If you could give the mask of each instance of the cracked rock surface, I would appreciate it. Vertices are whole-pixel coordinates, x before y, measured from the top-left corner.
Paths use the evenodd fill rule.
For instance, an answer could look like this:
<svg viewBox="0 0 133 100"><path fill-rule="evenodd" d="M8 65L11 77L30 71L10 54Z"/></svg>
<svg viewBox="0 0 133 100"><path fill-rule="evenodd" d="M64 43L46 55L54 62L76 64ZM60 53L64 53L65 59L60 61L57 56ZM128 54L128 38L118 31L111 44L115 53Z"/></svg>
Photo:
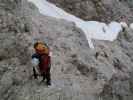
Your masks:
<svg viewBox="0 0 133 100"><path fill-rule="evenodd" d="M116 41L112 42L104 41L100 41L94 40L95 49L90 49L86 38L82 30L78 29L73 23L62 20L58 20L54 18L44 16L39 14L38 10L33 4L29 3L25 0L0 0L0 50L0 99L3 100L132 100L133 96L133 35L133 31L127 29L121 33ZM41 83L41 76L38 80L34 80L32 75L32 71L31 56L33 52L33 44L35 40L42 40L46 42L49 46L52 52L52 67L51 71L52 79L52 86L48 87L43 83ZM15 9L19 7L19 9Z"/></svg>

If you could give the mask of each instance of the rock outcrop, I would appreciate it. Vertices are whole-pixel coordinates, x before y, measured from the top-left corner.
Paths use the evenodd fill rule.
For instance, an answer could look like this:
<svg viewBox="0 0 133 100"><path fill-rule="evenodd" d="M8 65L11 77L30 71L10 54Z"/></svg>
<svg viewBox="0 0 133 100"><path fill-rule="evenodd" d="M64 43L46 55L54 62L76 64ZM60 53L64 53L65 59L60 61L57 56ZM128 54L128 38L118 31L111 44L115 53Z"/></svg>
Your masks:
<svg viewBox="0 0 133 100"><path fill-rule="evenodd" d="M113 20L122 21L131 22L129 23L133 22L133 12L132 14L133 10L133 1L131 0L125 0L127 1L123 0L47 0L49 1L57 5L57 6L62 8L68 12L73 14L83 19L88 20L95 20L109 22Z"/></svg>
<svg viewBox="0 0 133 100"><path fill-rule="evenodd" d="M98 41L94 40L95 48L94 50L90 49L86 38L82 30L78 29L73 23L62 20L57 20L57 19L40 15L37 9L34 5L24 0L0 0L0 44L1 42L0 49L0 99L3 100L66 100L132 100L133 96L133 46L133 31L127 29L119 35L119 37L116 41L112 42L104 41ZM33 43L37 40L42 40L46 42L49 46L52 52L52 67L51 71L52 75L52 84L54 85L48 88L45 84L40 82L41 80L41 76L38 80L34 80L32 74L32 65L30 62L32 53L34 52L32 47Z"/></svg>

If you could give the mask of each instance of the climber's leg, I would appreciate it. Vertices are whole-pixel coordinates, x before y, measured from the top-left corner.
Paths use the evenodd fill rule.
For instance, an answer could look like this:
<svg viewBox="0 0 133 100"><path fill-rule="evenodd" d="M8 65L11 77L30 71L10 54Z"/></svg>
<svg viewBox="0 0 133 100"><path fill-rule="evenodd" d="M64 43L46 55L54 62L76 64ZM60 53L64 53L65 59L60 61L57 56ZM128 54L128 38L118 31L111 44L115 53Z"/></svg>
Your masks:
<svg viewBox="0 0 133 100"><path fill-rule="evenodd" d="M51 85L51 77L50 73L50 69L49 67L47 74L46 72L46 76L47 82L46 80L47 85Z"/></svg>

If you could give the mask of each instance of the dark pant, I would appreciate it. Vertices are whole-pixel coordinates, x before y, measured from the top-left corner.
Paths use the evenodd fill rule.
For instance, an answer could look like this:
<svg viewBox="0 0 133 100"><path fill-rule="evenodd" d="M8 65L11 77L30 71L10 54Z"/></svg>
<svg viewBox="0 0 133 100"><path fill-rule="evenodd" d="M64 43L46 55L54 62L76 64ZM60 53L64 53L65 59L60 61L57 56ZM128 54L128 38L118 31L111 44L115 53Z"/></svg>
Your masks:
<svg viewBox="0 0 133 100"><path fill-rule="evenodd" d="M50 68L49 68L47 72L42 74L43 78L43 80L47 79L46 80L47 85L51 85L51 79Z"/></svg>

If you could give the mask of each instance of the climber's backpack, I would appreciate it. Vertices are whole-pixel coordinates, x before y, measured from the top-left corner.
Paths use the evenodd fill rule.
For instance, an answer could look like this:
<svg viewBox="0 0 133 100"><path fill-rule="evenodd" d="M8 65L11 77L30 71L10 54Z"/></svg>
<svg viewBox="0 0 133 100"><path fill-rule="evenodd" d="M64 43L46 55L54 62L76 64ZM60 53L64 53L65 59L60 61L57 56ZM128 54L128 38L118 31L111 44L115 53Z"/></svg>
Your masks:
<svg viewBox="0 0 133 100"><path fill-rule="evenodd" d="M42 42L36 42L34 45L34 47L37 53L40 54L45 54L49 55L49 48L47 44Z"/></svg>

